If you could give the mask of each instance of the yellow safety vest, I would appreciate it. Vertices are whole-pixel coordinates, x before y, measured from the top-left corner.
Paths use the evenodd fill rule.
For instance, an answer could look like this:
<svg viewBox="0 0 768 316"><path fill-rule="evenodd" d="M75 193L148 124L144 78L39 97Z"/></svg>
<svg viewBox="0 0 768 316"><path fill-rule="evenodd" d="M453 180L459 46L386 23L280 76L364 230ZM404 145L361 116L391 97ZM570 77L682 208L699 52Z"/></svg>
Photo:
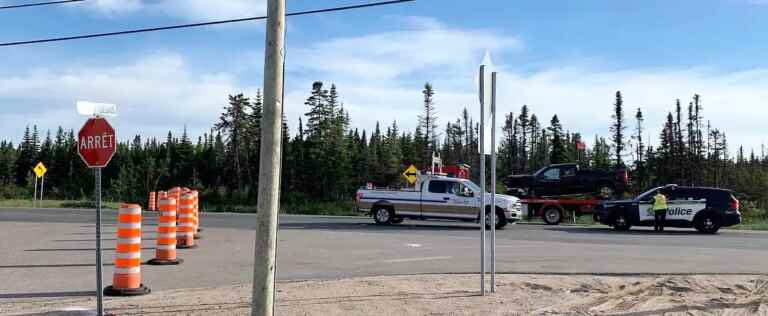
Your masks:
<svg viewBox="0 0 768 316"><path fill-rule="evenodd" d="M666 210L667 208L667 199L665 195L659 193L654 196L653 210L655 211L662 210Z"/></svg>

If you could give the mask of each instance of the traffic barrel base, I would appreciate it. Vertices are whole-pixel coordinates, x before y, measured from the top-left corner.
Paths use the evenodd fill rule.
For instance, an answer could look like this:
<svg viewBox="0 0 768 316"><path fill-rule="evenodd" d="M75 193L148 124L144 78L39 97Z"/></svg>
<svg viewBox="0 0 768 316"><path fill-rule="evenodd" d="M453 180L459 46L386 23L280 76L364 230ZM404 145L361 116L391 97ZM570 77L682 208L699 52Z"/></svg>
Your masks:
<svg viewBox="0 0 768 316"><path fill-rule="evenodd" d="M106 296L115 296L119 297L132 296L138 296L145 295L151 293L151 289L145 286L144 284L140 284L139 288L121 289L116 288L113 286L109 286L104 289L103 294Z"/></svg>
<svg viewBox="0 0 768 316"><path fill-rule="evenodd" d="M147 264L152 265L177 265L183 263L183 259L161 259L155 258L148 261L147 260Z"/></svg>

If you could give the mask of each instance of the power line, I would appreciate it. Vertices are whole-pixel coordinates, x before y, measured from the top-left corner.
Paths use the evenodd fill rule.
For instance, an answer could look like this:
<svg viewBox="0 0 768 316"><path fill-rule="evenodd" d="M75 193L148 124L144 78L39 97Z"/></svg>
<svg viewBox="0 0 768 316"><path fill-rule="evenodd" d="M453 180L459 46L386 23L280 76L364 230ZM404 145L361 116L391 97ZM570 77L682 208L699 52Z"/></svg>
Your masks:
<svg viewBox="0 0 768 316"><path fill-rule="evenodd" d="M26 4L12 5L0 6L0 10L5 9L13 9L30 7L41 6L51 5L62 4L77 2L82 2L86 0L62 0L60 1L52 1L46 2L30 3Z"/></svg>
<svg viewBox="0 0 768 316"><path fill-rule="evenodd" d="M113 32L89 34L63 37L11 42L0 43L0 47L27 45L54 42L83 39L113 36L141 33L197 27L233 23L248 21L263 20L268 17L264 16L254 17L235 19L222 20L198 23L148 28L130 30ZM287 13L286 16L297 16L333 12L373 7L403 3L417 1L415 0L395 0L391 1L385 1L363 4L338 7Z"/></svg>

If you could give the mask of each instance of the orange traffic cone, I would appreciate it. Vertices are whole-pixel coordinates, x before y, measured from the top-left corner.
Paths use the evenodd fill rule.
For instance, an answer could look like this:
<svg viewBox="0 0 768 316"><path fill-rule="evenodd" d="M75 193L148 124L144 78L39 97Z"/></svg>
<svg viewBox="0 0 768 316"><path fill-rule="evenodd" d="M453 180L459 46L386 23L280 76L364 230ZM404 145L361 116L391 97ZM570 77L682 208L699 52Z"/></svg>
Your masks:
<svg viewBox="0 0 768 316"><path fill-rule="evenodd" d="M118 215L117 234L117 243L114 264L113 285L106 287L103 292L106 296L134 296L147 294L152 291L141 283L141 215L141 206L134 204L122 204L119 209Z"/></svg>
<svg viewBox="0 0 768 316"><path fill-rule="evenodd" d="M182 195L178 208L177 247L181 249L195 248L196 246L194 242L194 216L193 212L194 204L193 194L187 193Z"/></svg>
<svg viewBox="0 0 768 316"><path fill-rule="evenodd" d="M176 245L177 241L176 236L176 201L170 197L159 201L159 212L156 243L156 253L155 258L148 261L147 264L158 265L177 265L184 261L177 258Z"/></svg>

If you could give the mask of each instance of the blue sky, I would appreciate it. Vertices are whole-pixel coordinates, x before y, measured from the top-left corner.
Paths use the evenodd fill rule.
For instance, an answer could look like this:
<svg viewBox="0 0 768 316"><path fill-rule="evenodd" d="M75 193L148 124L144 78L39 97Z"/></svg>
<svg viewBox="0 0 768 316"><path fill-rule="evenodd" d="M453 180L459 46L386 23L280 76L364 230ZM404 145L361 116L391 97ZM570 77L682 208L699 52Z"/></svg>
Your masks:
<svg viewBox="0 0 768 316"><path fill-rule="evenodd" d="M456 119L463 106L476 107L474 73L486 50L490 51L499 74L499 104L502 112L516 112L526 103L546 122L556 112L566 127L591 137L595 134L607 135L612 97L616 90L623 90L629 118L639 106L646 112L648 136L655 142L661 122L679 97L685 105L696 92L703 96L706 119L727 133L732 145L758 148L767 138L761 116L768 93L768 31L768 0L630 1L499 1L419 0L413 3L289 19L286 101L289 124L294 131L299 116L308 110L302 105L313 80L336 83L346 107L350 110L354 127L371 129L377 120L387 124L396 119L404 129L413 129L419 111L421 86L428 80L434 84L441 125ZM245 92L252 95L261 86L264 33L264 22L248 22L234 25L27 46L0 48L0 137L18 140L26 124L37 124L41 129L78 128L82 119L74 114L75 99L118 103L120 116L112 120L124 139L136 133L160 136L171 130L179 133L186 124L193 136L210 129L229 93ZM260 15L265 11L264 0L88 0L83 3L0 11L0 42ZM353 0L287 0L289 11L361 3ZM21 0L0 0L0 4L25 3Z"/></svg>

